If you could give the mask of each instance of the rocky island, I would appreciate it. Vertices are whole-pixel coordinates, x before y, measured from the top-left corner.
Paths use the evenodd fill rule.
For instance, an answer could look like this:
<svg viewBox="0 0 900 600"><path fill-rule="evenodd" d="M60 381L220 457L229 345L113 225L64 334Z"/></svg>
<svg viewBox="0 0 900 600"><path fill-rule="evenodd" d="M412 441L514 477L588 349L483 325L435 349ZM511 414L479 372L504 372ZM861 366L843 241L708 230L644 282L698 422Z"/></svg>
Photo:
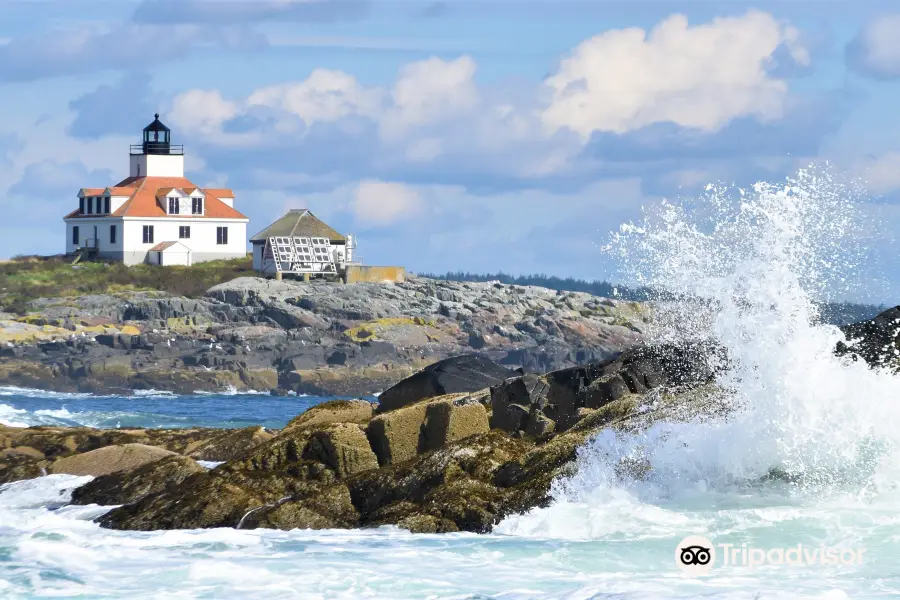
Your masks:
<svg viewBox="0 0 900 600"><path fill-rule="evenodd" d="M214 286L197 299L154 291L129 291L33 299L24 304L20 314L0 313L0 384L57 391L130 394L133 390L157 389L183 394L198 391L249 390L351 396L375 394L436 360L473 352L503 365L536 373L607 359L639 341L647 317L645 305L576 293L494 283L464 283L417 278L398 284L301 282L242 277Z"/></svg>

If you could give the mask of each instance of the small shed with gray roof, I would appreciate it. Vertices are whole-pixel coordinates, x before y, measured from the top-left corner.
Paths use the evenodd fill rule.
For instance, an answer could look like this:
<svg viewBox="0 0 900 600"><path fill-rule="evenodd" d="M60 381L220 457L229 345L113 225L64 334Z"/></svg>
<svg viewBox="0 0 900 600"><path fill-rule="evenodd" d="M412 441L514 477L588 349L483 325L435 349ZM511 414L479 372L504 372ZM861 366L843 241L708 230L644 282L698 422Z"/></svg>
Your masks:
<svg viewBox="0 0 900 600"><path fill-rule="evenodd" d="M347 263L354 262L353 252L355 245L352 234L343 235L319 219L307 209L293 209L250 239L253 249L253 264L255 270L271 275L277 271L284 270L287 263L291 262L296 266L288 267L290 271L297 269L301 274L309 270L313 273L317 272L316 267L296 267L300 261L279 260L278 256L273 256L273 251L277 255L279 243L283 254L287 248L293 254L295 243L309 244L310 252L323 252L321 248L327 247L328 259L334 264L336 272L342 270ZM320 260L324 254L314 257Z"/></svg>

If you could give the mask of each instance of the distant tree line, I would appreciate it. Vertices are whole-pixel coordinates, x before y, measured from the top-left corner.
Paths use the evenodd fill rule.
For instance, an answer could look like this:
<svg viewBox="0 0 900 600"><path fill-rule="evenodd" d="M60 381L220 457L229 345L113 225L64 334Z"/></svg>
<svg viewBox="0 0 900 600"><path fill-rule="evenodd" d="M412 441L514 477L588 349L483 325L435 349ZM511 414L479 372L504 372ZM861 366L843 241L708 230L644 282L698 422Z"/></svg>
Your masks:
<svg viewBox="0 0 900 600"><path fill-rule="evenodd" d="M642 287L635 288L598 280L590 281L572 278L563 278L543 274L521 275L512 275L501 272L490 274L481 274L458 271L442 274L420 273L421 277L451 281L472 282L481 282L498 281L508 285L536 286L556 290L588 293L594 295L631 301L664 300L675 299L675 295L659 290ZM843 325L872 318L887 308L884 304L877 305L847 302L817 303L821 321L835 325Z"/></svg>

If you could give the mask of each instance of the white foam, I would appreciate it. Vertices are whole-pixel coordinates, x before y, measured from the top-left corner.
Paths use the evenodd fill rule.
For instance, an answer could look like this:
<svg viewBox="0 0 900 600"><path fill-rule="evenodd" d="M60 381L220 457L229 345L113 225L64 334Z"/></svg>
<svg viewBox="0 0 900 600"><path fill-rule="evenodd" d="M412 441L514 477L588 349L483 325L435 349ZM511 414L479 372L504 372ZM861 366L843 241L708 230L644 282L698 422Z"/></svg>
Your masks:
<svg viewBox="0 0 900 600"><path fill-rule="evenodd" d="M727 419L660 423L639 434L617 435L607 430L579 451L577 475L553 485L553 506L503 523L500 531L557 536L604 537L617 529L602 521L618 522L630 513L626 527L650 531L661 524L685 532L691 506L734 501L740 497L772 495L771 503L804 507L822 497L853 496L864 502L887 502L893 506L900 469L900 377L833 354L833 348L844 337L836 327L817 325L811 293L827 291L829 276L843 277L859 255L853 251L853 202L844 189L815 173L801 173L800 178L784 188L761 184L733 206L722 190L712 188L704 210L715 215L714 225L704 227L699 216L671 203L640 225L625 227L613 246L643 283L703 301L666 306L654 312L661 318L652 334L664 342L712 338L727 349L734 366L718 378L722 399L733 408ZM615 468L624 459L648 463L652 471L644 480L637 480ZM772 473L786 474L790 483L764 485L759 481Z"/></svg>

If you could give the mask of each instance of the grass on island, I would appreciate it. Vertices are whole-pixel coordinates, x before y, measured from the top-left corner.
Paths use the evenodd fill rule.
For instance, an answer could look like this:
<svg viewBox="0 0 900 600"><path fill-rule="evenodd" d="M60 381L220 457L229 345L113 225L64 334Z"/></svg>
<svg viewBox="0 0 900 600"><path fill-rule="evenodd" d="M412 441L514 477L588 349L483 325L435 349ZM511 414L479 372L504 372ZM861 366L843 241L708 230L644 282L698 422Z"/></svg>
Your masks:
<svg viewBox="0 0 900 600"><path fill-rule="evenodd" d="M29 302L39 298L75 297L92 294L110 294L132 291L160 291L175 295L194 298L202 296L209 288L242 276L254 275L251 257L199 263L191 267L140 265L130 267L118 262L85 262L73 265L70 258L57 257L18 257L0 264L0 311L25 315L29 309Z"/></svg>

